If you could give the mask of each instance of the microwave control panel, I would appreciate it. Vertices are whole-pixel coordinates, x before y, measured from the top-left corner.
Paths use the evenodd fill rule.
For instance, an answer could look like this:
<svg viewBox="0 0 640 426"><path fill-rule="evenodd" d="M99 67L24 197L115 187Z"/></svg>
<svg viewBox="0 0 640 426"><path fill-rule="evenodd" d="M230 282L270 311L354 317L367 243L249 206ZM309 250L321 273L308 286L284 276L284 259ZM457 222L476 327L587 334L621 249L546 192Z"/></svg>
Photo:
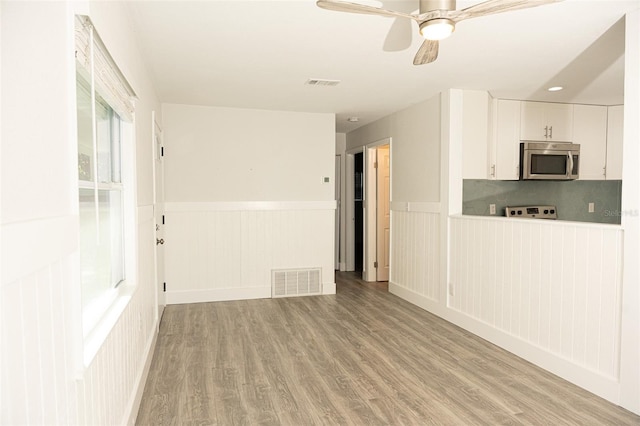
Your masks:
<svg viewBox="0 0 640 426"><path fill-rule="evenodd" d="M526 218L549 219L557 219L557 211L555 206L520 206L518 207L505 207L505 216L512 218Z"/></svg>

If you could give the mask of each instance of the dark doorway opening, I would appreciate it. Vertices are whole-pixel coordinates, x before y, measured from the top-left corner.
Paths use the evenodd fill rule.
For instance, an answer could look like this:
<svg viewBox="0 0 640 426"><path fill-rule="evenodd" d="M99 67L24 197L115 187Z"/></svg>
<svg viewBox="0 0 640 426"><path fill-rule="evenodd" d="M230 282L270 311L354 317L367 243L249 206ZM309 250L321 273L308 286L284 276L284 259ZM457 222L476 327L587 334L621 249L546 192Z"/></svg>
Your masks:
<svg viewBox="0 0 640 426"><path fill-rule="evenodd" d="M364 187L363 183L364 157L364 153L356 153L354 157L354 225L355 229L354 242L354 263L355 271L361 272L363 269L363 223L363 193Z"/></svg>

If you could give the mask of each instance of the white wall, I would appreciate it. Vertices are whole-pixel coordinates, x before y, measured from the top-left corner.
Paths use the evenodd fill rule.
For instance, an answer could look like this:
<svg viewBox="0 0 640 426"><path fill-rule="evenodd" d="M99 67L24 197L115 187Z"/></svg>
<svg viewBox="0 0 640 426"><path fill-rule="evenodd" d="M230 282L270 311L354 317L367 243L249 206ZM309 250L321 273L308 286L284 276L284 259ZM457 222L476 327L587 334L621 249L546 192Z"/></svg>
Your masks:
<svg viewBox="0 0 640 426"><path fill-rule="evenodd" d="M347 134L347 150L363 146L392 136L392 202L439 202L440 194L440 97L436 96L430 99L390 115L368 125L359 128Z"/></svg>
<svg viewBox="0 0 640 426"><path fill-rule="evenodd" d="M640 160L640 123L638 119L640 115L640 9L636 10L626 15L625 26L625 106L624 110L623 165L622 212L627 212L622 218L622 226L624 230L624 257L622 314L621 323L621 371L620 404L626 408L640 414L640 290L640 278L640 227L640 171L638 167Z"/></svg>
<svg viewBox="0 0 640 426"><path fill-rule="evenodd" d="M165 149L166 257L167 303L176 303L271 297L271 270L277 269L322 268L323 293L335 293L334 270L334 215L335 119L333 114L306 113L165 104L163 108Z"/></svg>
<svg viewBox="0 0 640 426"><path fill-rule="evenodd" d="M438 300L440 292L440 262L439 237L441 168L441 95L430 99L390 115L347 134L347 149L352 149L391 137L391 181L392 189L391 212L391 240L390 283L401 282L412 288L418 288Z"/></svg>
<svg viewBox="0 0 640 426"><path fill-rule="evenodd" d="M1 369L0 424L121 424L134 419L156 331L153 277L153 221L149 181L151 110L159 108L152 87L141 63L122 3L85 4L61 2L2 2L2 221L1 348L2 364ZM76 155L74 31L74 11L76 7L90 13L97 30L138 95L136 118L136 139L138 155L138 236L139 240L137 289L92 362L84 369L81 337L78 250L77 170Z"/></svg>
<svg viewBox="0 0 640 426"><path fill-rule="evenodd" d="M164 104L165 158L166 202L226 201L306 201L333 200L334 189L333 184L335 147L334 114L326 114L290 112ZM330 183L323 183L324 177L330 177Z"/></svg>

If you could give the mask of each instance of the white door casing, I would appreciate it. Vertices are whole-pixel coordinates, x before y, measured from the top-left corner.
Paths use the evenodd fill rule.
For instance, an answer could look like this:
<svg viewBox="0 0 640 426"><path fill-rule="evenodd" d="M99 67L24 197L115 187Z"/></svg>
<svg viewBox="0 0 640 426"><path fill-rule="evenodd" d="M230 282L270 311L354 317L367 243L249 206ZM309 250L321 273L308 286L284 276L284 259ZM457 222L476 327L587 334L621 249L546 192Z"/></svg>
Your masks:
<svg viewBox="0 0 640 426"><path fill-rule="evenodd" d="M388 144L377 148L377 165L376 169L377 175L377 198L376 202L377 220L377 251L376 260L377 264L376 273L376 281L389 281L390 241L390 148Z"/></svg>
<svg viewBox="0 0 640 426"><path fill-rule="evenodd" d="M378 209L377 202L378 197L377 190L377 174L375 165L378 160L378 149L385 146L389 147L388 152L391 158L391 138L386 138L367 145L365 150L364 175L365 186L364 190L365 198L363 202L364 210L364 240L363 279L369 282L378 281L376 262L383 260L378 258L378 224L377 213ZM391 166L389 166L389 181L391 174ZM389 186L389 193L392 191ZM388 253L391 248L387 248ZM382 266L382 262L377 263Z"/></svg>
<svg viewBox="0 0 640 426"><path fill-rule="evenodd" d="M154 212L156 231L156 248L155 253L157 318L158 328L166 302L165 299L165 292L164 249L164 228L165 224L164 209L164 188L163 157L164 153L161 128L156 119L155 110L152 113L152 140L154 157L153 164L154 192Z"/></svg>
<svg viewBox="0 0 640 426"><path fill-rule="evenodd" d="M335 269L340 271L340 231L341 223L340 218L341 214L341 165L342 159L341 155L335 155L335 195L336 203L335 226L334 252L335 262Z"/></svg>

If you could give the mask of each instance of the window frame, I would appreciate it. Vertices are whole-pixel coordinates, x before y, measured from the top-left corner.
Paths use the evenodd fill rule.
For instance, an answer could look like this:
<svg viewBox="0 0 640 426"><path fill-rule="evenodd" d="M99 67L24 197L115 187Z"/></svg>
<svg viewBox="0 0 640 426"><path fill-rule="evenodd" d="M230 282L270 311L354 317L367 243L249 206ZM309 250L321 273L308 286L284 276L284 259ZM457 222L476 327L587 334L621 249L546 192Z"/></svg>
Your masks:
<svg viewBox="0 0 640 426"><path fill-rule="evenodd" d="M93 153L92 181L82 180L79 170L76 174L78 195L76 199L80 210L80 192L84 189L93 190L96 198L100 191L120 192L121 249L122 280L116 283L109 283L109 288L96 301L86 304L80 292L78 299L80 310L81 328L84 368L90 364L129 303L137 285L137 251L138 247L135 138L135 94L106 49L88 17L76 14L76 44L75 59L76 92L75 103L76 119L79 112L77 80L81 78L89 85L92 112L91 117ZM97 163L96 104L99 99L112 110L118 120L109 119L111 137L116 130L120 139L116 154L119 158L119 167L114 170L112 158L109 167L110 182L100 182ZM80 257L78 254L77 267L79 292L83 291ZM80 139L76 123L76 158L80 158ZM78 246L81 250L80 220L79 214L78 225ZM109 155L113 157L113 141L109 140ZM99 220L99 211L96 210L96 227ZM119 175L119 179L113 179L114 173ZM97 210L99 200L94 198ZM112 269L115 262L109 262Z"/></svg>

